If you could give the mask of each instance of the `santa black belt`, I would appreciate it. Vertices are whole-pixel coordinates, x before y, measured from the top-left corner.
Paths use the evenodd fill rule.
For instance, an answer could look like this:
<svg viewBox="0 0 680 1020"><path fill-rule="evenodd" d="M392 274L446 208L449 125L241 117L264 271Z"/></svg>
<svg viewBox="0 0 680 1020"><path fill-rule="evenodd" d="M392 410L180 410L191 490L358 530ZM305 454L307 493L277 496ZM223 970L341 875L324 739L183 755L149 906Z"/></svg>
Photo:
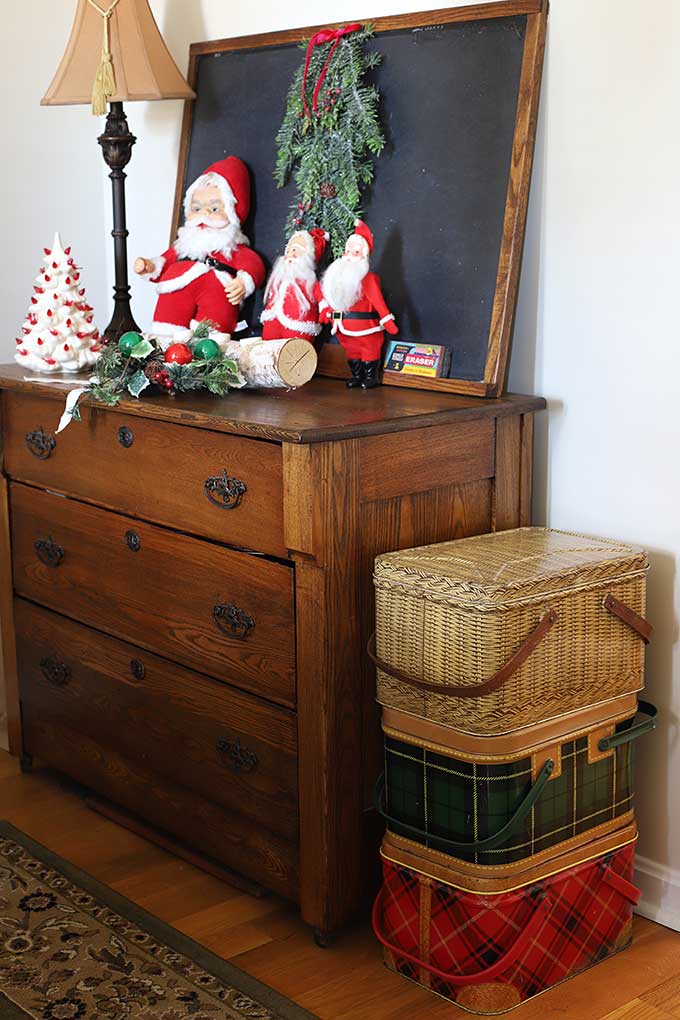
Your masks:
<svg viewBox="0 0 680 1020"><path fill-rule="evenodd" d="M177 260L181 262L202 262L211 269L218 271L223 271L228 273L233 277L237 277L237 271L232 267L210 256L203 258L192 258L186 257Z"/></svg>
<svg viewBox="0 0 680 1020"><path fill-rule="evenodd" d="M373 312L342 312L332 311L332 321L351 320L371 320L375 321L377 319L377 315Z"/></svg>

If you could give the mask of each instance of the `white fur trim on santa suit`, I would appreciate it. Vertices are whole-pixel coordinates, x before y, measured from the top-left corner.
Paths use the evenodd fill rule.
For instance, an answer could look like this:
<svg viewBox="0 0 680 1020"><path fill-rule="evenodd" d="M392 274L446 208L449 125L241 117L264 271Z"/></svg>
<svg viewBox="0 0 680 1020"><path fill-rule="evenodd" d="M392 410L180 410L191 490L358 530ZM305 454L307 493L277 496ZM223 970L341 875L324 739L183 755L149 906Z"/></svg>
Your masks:
<svg viewBox="0 0 680 1020"><path fill-rule="evenodd" d="M377 326L362 330L357 330L351 331L344 328L341 320L334 320L331 332L332 335L336 335L338 331L344 335L350 337L360 337L382 332L382 326Z"/></svg>
<svg viewBox="0 0 680 1020"><path fill-rule="evenodd" d="M395 316L391 313L382 317L379 321L381 326L382 326L389 321L394 320Z"/></svg>
<svg viewBox="0 0 680 1020"><path fill-rule="evenodd" d="M176 324L157 321L153 321L148 332L157 339L159 346L164 353L170 345L176 343L185 343L192 338L193 332L191 329L186 329Z"/></svg>
<svg viewBox="0 0 680 1020"><path fill-rule="evenodd" d="M263 311L260 317L261 322L276 320L288 330L305 334L311 336L316 336L321 332L322 326L318 323L309 321L303 322L294 320L288 317L283 311L281 302L277 302L274 306L267 310Z"/></svg>
<svg viewBox="0 0 680 1020"><path fill-rule="evenodd" d="M201 276L212 270L205 264L201 262L194 262L182 275L163 281L157 282L155 285L157 293L162 294L172 293L182 289Z"/></svg>
<svg viewBox="0 0 680 1020"><path fill-rule="evenodd" d="M245 298L249 297L255 291L255 283L251 275L244 270L238 270L237 276L245 286L246 290Z"/></svg>
<svg viewBox="0 0 680 1020"><path fill-rule="evenodd" d="M153 268L151 272L146 272L138 274L141 279L150 280L154 279L160 275L165 265L165 259L162 255L148 261L152 262Z"/></svg>

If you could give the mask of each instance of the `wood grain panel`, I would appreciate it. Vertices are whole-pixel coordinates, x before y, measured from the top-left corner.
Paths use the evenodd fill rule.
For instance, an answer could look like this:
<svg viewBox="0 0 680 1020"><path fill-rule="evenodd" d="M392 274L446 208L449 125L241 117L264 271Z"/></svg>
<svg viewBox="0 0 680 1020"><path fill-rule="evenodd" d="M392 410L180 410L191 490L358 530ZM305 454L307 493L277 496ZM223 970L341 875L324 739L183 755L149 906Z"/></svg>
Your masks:
<svg viewBox="0 0 680 1020"><path fill-rule="evenodd" d="M115 413L179 424L220 432L294 443L310 443L390 433L448 423L453 424L480 418L494 418L539 410L547 405L542 397L511 395L495 400L484 400L467 396L383 387L367 392L349 391L340 381L316 378L299 390L234 390L224 398L205 393L176 395L173 399L160 395L145 395L139 400L123 400ZM0 370L0 388L43 398L55 405L52 420L58 422L67 389L58 385L42 385L26 381L25 374L18 365L1 365ZM72 386L72 378L67 378L66 385Z"/></svg>
<svg viewBox="0 0 680 1020"><path fill-rule="evenodd" d="M388 498L409 493L428 491L453 482L460 483L491 477L494 473L494 424L491 420L465 423L454 429L449 426L442 426L389 436L367 438L361 445L361 499L367 501Z"/></svg>
<svg viewBox="0 0 680 1020"><path fill-rule="evenodd" d="M54 436L59 411L49 399L5 394L5 468L12 478L63 492L101 505L233 545L244 546L279 556L287 555L283 539L283 510L281 448L278 444L227 436L219 433L166 424L101 409L83 407L81 423L73 423L64 433ZM235 509L223 509L208 498L204 485L209 478L221 478L223 471L247 487ZM26 441L26 436L41 427L55 439L54 451L43 461L32 454ZM119 429L129 429L134 441L127 449L119 441Z"/></svg>
<svg viewBox="0 0 680 1020"><path fill-rule="evenodd" d="M0 475L0 563L2 567L0 574L0 652L2 667L0 692L4 684L4 700L6 711L9 748L14 755L22 754L22 742L21 721L16 654L16 644L13 608L13 594L11 560L11 546L9 512L9 491L6 479Z"/></svg>
<svg viewBox="0 0 680 1020"><path fill-rule="evenodd" d="M52 720L87 735L180 786L186 787L232 811L243 815L297 843L297 734L294 714L247 695L19 599L16 608L22 704L43 720ZM239 753L255 755L255 766L240 767L217 746L220 740L229 740ZM56 660L70 671L66 684L55 683L42 665Z"/></svg>
<svg viewBox="0 0 680 1020"><path fill-rule="evenodd" d="M12 533L15 587L17 593L66 615L267 698L293 707L295 701L295 652L293 572L290 567L194 539L56 495L13 483L11 487ZM243 641L222 632L213 621L213 606L233 603L255 622ZM44 565L37 557L34 542L50 538L64 550L63 560L57 568ZM129 549L126 536L130 530L139 538L139 551Z"/></svg>
<svg viewBox="0 0 680 1020"><path fill-rule="evenodd" d="M242 816L228 812L218 805L161 778L142 764L136 763L67 726L52 720L43 720L29 704L24 713L24 734L26 750L47 763L163 830L169 832L217 860L291 899L296 899L298 894L298 848Z"/></svg>
<svg viewBox="0 0 680 1020"><path fill-rule="evenodd" d="M493 520L493 530L500 531L518 527L520 523L521 475L521 420L518 416L508 419L498 420L496 426L496 463Z"/></svg>

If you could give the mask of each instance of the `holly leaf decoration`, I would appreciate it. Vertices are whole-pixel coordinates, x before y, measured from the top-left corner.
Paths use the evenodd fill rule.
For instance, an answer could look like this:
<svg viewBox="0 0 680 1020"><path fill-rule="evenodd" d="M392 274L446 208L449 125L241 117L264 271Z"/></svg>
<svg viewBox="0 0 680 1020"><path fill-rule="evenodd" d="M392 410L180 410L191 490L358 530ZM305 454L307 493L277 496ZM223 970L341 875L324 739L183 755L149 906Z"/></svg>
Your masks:
<svg viewBox="0 0 680 1020"><path fill-rule="evenodd" d="M147 377L144 371L140 369L134 373L127 383L127 387L128 391L133 397L138 398L143 391L150 385L150 381Z"/></svg>

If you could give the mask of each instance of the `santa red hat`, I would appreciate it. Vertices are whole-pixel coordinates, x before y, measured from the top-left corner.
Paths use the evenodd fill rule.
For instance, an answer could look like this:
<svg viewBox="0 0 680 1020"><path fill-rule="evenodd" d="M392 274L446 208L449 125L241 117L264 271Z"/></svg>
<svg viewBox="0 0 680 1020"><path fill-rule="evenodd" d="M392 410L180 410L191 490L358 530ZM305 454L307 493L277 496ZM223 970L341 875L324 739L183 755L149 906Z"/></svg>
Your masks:
<svg viewBox="0 0 680 1020"><path fill-rule="evenodd" d="M315 263L318 263L324 255L329 238L329 234L321 228L314 228L309 231L302 229L296 231L291 237L298 237L302 239L305 245L308 254L313 258Z"/></svg>
<svg viewBox="0 0 680 1020"><path fill-rule="evenodd" d="M211 185L217 186L220 190L226 210L236 217L241 224L246 220L250 207L250 181L247 168L243 161L234 156L230 156L213 164L188 187L184 200L184 209L185 215L189 213L193 194L197 189Z"/></svg>
<svg viewBox="0 0 680 1020"><path fill-rule="evenodd" d="M353 236L358 236L366 243L369 255L373 252L374 242L374 238L372 233L368 226L361 220L357 219L354 224L354 232Z"/></svg>

